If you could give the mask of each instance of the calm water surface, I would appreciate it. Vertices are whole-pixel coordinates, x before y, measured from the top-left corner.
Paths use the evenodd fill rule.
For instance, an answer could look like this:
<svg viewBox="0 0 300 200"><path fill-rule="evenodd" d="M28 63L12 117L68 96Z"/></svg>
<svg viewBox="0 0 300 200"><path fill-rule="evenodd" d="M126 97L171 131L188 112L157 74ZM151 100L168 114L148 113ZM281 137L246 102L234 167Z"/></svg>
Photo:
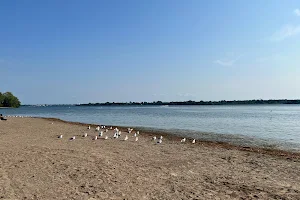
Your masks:
<svg viewBox="0 0 300 200"><path fill-rule="evenodd" d="M273 106L255 105L253 106L175 106L123 107L93 107L61 106L35 107L23 107L16 109L1 109L0 112L6 115L27 115L41 117L50 117L59 118L63 120L99 124L105 124L133 127L144 127L154 129L161 129L175 134L186 135L200 139L225 141L236 143L242 143L252 145L258 145L295 150L300 150L300 105L279 105Z"/></svg>

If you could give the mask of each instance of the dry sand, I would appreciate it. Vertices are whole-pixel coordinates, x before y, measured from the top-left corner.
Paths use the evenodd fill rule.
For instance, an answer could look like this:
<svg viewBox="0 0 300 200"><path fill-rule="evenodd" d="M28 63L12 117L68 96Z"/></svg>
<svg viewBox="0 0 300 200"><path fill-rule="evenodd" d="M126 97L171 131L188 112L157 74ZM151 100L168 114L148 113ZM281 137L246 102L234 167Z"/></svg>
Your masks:
<svg viewBox="0 0 300 200"><path fill-rule="evenodd" d="M85 125L67 123L56 120L29 118L9 118L8 121L0 121L0 199L123 199L174 199L300 199L300 174L299 155L274 151L268 151L247 149L225 145L220 145L213 143L197 142L194 146L189 139L186 144L181 144L179 138L170 137L158 145L151 141L151 135L141 132L139 139L136 143L131 133L128 141L122 141L126 134L122 133L121 139L111 139L113 132L109 132L110 139L91 140L97 133L93 127L88 131ZM80 137L86 132L90 135L86 138ZM76 136L76 140L70 142L69 137ZM63 133L62 140L56 137Z"/></svg>

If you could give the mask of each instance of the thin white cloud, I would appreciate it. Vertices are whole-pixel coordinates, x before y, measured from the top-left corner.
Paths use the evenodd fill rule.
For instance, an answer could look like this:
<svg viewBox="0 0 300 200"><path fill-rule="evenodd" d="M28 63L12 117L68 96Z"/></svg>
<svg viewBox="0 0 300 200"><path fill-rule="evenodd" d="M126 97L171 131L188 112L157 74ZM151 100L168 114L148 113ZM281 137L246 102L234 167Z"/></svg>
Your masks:
<svg viewBox="0 0 300 200"><path fill-rule="evenodd" d="M296 16L300 16L300 9L296 9L295 8L294 13Z"/></svg>
<svg viewBox="0 0 300 200"><path fill-rule="evenodd" d="M222 66L232 66L243 56L238 56L237 58L228 60L215 60L214 63Z"/></svg>
<svg viewBox="0 0 300 200"><path fill-rule="evenodd" d="M183 93L178 93L177 96L184 97L195 97L195 95L190 93L185 93L181 94Z"/></svg>
<svg viewBox="0 0 300 200"><path fill-rule="evenodd" d="M286 25L281 28L281 29L277 31L272 35L270 39L272 40L270 41L281 41L285 39L299 34L300 32L300 25L295 26L293 25Z"/></svg>

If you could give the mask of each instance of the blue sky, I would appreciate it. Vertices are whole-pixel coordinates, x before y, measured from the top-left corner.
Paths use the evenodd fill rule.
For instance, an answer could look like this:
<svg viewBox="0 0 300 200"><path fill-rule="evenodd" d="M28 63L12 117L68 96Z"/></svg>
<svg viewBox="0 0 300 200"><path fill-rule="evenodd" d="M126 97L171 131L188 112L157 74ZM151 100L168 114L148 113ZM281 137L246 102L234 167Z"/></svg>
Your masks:
<svg viewBox="0 0 300 200"><path fill-rule="evenodd" d="M1 82L0 91L12 91L24 104L55 103L79 103L117 101L192 100L275 99L281 98L300 99L300 1L265 0L241 1L198 1L155 0L147 1L116 1L84 0L14 1L0 1L0 76Z"/></svg>

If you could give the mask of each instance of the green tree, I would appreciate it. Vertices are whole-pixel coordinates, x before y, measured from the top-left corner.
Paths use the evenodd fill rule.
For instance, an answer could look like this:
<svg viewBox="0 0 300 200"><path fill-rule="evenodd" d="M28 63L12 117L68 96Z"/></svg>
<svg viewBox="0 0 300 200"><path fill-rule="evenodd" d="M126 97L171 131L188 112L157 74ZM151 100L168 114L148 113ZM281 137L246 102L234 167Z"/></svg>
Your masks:
<svg viewBox="0 0 300 200"><path fill-rule="evenodd" d="M18 98L14 96L11 92L5 92L4 94L0 93L0 106L5 107L12 107L16 108L20 106L21 104Z"/></svg>
<svg viewBox="0 0 300 200"><path fill-rule="evenodd" d="M4 106L3 105L4 97L2 93L0 91L0 107Z"/></svg>

